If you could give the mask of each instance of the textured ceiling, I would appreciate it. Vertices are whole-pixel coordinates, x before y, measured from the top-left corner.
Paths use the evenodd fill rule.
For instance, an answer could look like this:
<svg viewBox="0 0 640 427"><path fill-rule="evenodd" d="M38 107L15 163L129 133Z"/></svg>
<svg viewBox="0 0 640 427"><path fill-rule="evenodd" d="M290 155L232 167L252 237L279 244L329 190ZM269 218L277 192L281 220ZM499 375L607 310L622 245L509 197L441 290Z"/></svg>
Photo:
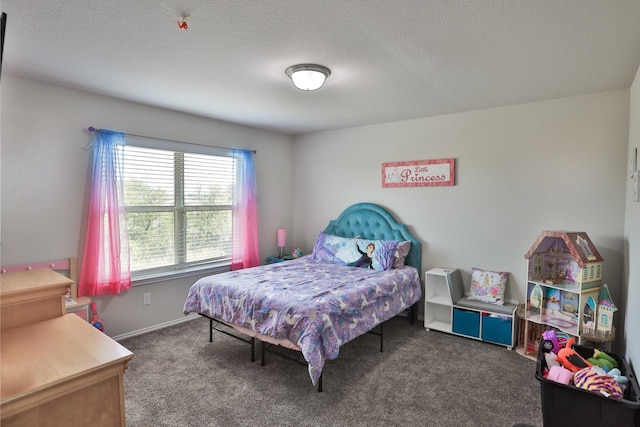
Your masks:
<svg viewBox="0 0 640 427"><path fill-rule="evenodd" d="M293 134L431 116L630 87L640 62L640 0L417 0L61 0L2 0L0 7L8 14L3 73L44 81L185 112ZM308 62L319 63L333 70L324 87L315 93L296 90L284 73L289 65ZM178 29L177 19L189 14L188 30Z"/></svg>

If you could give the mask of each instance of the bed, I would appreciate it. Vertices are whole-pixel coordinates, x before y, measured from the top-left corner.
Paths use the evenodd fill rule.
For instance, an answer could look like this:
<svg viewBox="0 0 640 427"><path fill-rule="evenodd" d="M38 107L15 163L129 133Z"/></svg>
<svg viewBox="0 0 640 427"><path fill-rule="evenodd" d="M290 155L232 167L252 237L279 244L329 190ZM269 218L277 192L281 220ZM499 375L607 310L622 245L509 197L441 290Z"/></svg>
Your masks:
<svg viewBox="0 0 640 427"><path fill-rule="evenodd" d="M358 203L347 208L319 234L312 253L293 260L209 276L200 279L191 286L184 304L184 314L197 313L210 319L210 341L215 322L230 326L247 338L236 337L251 344L253 361L256 338L262 343L262 362L267 345L276 345L300 351L307 365L312 382L322 392L322 371L326 360L337 359L341 346L361 335L379 328L382 349L382 325L386 320L408 310L411 323L416 319L418 303L421 297L421 243L385 209L378 205L369 203ZM335 242L357 247L363 259L370 262L361 268L348 264L335 253ZM374 243L379 245L374 257L365 258L364 246ZM394 260L387 260L392 252Z"/></svg>

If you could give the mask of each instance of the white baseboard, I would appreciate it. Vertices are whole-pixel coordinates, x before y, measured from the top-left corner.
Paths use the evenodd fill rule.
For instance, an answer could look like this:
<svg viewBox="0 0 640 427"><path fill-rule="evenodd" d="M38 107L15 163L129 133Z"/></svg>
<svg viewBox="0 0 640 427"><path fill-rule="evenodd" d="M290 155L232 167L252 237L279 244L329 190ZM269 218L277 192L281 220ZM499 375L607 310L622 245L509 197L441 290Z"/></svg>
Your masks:
<svg viewBox="0 0 640 427"><path fill-rule="evenodd" d="M197 313L191 313L183 318L177 319L159 324L144 328L134 331L116 336L112 337L116 342L122 340L147 333L157 330L189 321L193 320L200 317Z"/></svg>

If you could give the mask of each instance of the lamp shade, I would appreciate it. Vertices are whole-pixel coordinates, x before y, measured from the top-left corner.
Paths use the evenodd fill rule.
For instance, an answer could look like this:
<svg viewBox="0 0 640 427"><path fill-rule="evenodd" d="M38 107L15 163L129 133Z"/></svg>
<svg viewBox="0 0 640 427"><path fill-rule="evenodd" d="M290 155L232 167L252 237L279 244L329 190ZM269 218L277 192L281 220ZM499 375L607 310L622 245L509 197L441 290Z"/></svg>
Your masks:
<svg viewBox="0 0 640 427"><path fill-rule="evenodd" d="M301 90L310 91L316 90L323 86L325 80L332 72L326 67L314 64L299 64L287 68L285 72L291 79L295 87Z"/></svg>
<svg viewBox="0 0 640 427"><path fill-rule="evenodd" d="M277 246L280 247L285 247L286 245L286 229L282 228L278 228L280 229L277 229Z"/></svg>

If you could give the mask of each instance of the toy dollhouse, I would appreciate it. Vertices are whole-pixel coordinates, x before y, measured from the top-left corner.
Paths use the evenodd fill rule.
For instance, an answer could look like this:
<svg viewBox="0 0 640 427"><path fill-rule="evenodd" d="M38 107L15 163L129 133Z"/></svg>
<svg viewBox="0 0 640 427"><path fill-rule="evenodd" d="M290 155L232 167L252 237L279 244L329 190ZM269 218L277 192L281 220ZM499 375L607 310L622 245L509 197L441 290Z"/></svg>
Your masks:
<svg viewBox="0 0 640 427"><path fill-rule="evenodd" d="M590 306L595 306L593 318L589 322L585 322L583 328L583 333L590 335L597 335L603 337L613 333L613 316L617 308L611 298L607 284L604 284L601 289L596 302L589 300Z"/></svg>
<svg viewBox="0 0 640 427"><path fill-rule="evenodd" d="M576 337L579 343L584 333L612 328L611 324L613 313L616 309L611 300L606 285L602 287L602 269L603 259L585 232L551 231L543 231L525 255L528 261L527 280L527 299L525 305L524 322L525 329L523 350L525 354L535 354L537 342L528 342L540 336L539 331L552 328ZM598 336L602 340L614 339L606 334Z"/></svg>

